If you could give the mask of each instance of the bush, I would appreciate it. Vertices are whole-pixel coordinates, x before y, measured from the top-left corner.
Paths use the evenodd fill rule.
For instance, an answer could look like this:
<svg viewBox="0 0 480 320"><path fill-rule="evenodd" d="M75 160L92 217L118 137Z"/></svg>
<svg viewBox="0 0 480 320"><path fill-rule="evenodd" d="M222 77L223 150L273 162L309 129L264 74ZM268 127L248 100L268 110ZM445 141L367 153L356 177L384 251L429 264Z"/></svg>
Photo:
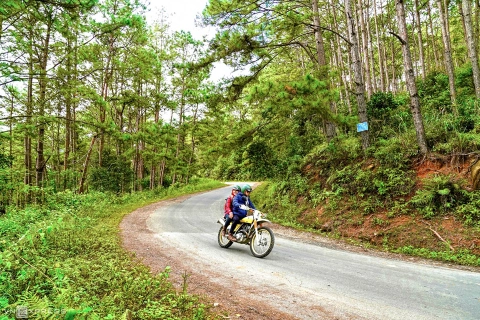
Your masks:
<svg viewBox="0 0 480 320"><path fill-rule="evenodd" d="M424 81L419 81L418 86L418 90L419 96L421 100L421 105L426 109L434 111L441 114L450 113L452 112L452 108L449 89L449 82L448 77L446 74L436 71L427 75Z"/></svg>
<svg viewBox="0 0 480 320"><path fill-rule="evenodd" d="M386 137L394 135L397 131L392 130L393 124L393 116L398 108L399 104L395 100L393 94L390 92L386 93L382 92L377 92L372 95L370 99L367 103L367 113L369 124L369 130L371 138L375 139L379 137Z"/></svg>
<svg viewBox="0 0 480 320"><path fill-rule="evenodd" d="M383 166L398 168L404 168L406 169L410 162L410 159L418 154L418 144L416 138L415 132L411 131L389 139L379 139L368 151L368 155L372 156Z"/></svg>
<svg viewBox="0 0 480 320"><path fill-rule="evenodd" d="M357 165L348 166L343 169L336 172L329 177L327 181L330 185L332 192L337 192L342 191L344 194L353 195L363 198L373 195L383 200L390 200L396 197L405 195L409 193L415 182L412 177L413 173L401 169L382 167L375 170L371 169L364 169L362 164L355 164Z"/></svg>
<svg viewBox="0 0 480 320"><path fill-rule="evenodd" d="M455 84L457 92L458 98L461 102L465 97L470 96L474 96L475 92L474 84L473 79L473 72L471 64L466 65L466 66L456 69L455 80Z"/></svg>
<svg viewBox="0 0 480 320"><path fill-rule="evenodd" d="M423 180L423 188L417 191L410 201L409 203L422 214L425 218L429 218L449 212L454 212L456 207L469 201L468 192L462 189L463 181L457 181L455 177L442 175L438 175L431 178L427 178Z"/></svg>
<svg viewBox="0 0 480 320"><path fill-rule="evenodd" d="M243 175L247 176L251 179L257 180L261 180L266 178L270 178L274 176L274 172L275 154L267 144L263 141L254 141L248 145L244 154L243 161L240 167L240 171Z"/></svg>
<svg viewBox="0 0 480 320"><path fill-rule="evenodd" d="M364 155L363 153L360 139L356 136L338 136L330 142L325 142L316 146L305 158L304 165L309 165L313 163L316 167L320 169L323 174L327 177L332 172L340 169Z"/></svg>
<svg viewBox="0 0 480 320"><path fill-rule="evenodd" d="M92 168L89 177L89 184L95 191L104 191L113 192L118 194L129 188L133 180L133 170L132 170L129 162L121 157L114 156L109 152L105 152L102 161L102 167L98 167Z"/></svg>

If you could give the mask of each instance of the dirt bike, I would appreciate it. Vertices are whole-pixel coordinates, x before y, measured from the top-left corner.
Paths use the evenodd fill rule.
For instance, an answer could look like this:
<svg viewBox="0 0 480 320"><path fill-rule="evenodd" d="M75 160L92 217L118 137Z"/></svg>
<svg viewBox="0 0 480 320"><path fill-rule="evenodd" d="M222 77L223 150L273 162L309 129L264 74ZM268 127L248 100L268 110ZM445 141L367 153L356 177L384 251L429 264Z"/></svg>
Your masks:
<svg viewBox="0 0 480 320"><path fill-rule="evenodd" d="M236 243L249 245L251 253L258 258L264 258L272 251L275 241L274 233L270 228L263 225L265 223L269 223L270 221L266 219L266 214L259 211L241 206L242 209L248 210L249 215L240 220L232 234L236 239ZM223 248L228 248L234 243L228 239L227 236L230 231L231 224L227 227L227 231L224 235L222 231L225 224L225 217L218 219L217 223L222 224L218 232L218 244Z"/></svg>

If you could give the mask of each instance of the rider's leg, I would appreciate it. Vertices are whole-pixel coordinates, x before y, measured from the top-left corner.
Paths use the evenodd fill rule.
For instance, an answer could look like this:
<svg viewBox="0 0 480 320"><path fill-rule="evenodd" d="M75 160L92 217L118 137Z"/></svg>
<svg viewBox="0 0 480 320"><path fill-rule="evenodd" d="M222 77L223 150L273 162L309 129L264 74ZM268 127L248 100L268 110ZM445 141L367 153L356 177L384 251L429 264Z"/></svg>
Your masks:
<svg viewBox="0 0 480 320"><path fill-rule="evenodd" d="M236 227L239 222L240 219L238 215L234 215L230 229L229 236L228 234L228 239L231 241L236 241L235 236L234 238L233 233Z"/></svg>

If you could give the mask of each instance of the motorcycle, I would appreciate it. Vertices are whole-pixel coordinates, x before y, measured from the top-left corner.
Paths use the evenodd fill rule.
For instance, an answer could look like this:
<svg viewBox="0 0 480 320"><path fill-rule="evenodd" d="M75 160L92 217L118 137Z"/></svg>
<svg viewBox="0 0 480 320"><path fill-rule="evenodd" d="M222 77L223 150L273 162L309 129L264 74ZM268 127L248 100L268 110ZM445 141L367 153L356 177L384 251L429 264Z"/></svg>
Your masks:
<svg viewBox="0 0 480 320"><path fill-rule="evenodd" d="M247 216L240 220L232 234L236 239L236 243L249 245L252 255L258 258L264 258L272 251L275 241L274 233L270 228L264 225L264 223L270 223L270 221L266 219L266 214L256 210L243 206L242 209L248 210L249 214ZM222 231L225 224L225 217L218 219L217 223L221 224L217 237L219 246L224 248L228 248L234 243L228 239L227 236L230 231L231 223L227 228L227 232L222 235Z"/></svg>

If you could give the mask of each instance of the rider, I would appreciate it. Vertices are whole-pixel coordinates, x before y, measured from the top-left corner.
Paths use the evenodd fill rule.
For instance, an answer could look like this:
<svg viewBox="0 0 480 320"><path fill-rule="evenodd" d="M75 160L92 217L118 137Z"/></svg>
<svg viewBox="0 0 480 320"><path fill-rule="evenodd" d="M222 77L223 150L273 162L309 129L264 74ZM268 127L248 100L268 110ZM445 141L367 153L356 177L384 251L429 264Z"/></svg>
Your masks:
<svg viewBox="0 0 480 320"><path fill-rule="evenodd" d="M224 208L224 212L225 222L222 232L222 236L224 236L226 231L226 229L231 222L233 218L233 199L237 193L241 192L241 187L238 185L234 185L236 186L233 186L231 194L228 197L225 202Z"/></svg>
<svg viewBox="0 0 480 320"><path fill-rule="evenodd" d="M233 199L233 220L228 237L227 236L228 240L232 241L236 241L236 239L232 234L240 220L247 216L248 211L240 208L241 205L245 205L252 209L256 209L254 205L250 199L250 194L252 190L250 185L247 184L242 187L241 192L237 193L237 194Z"/></svg>

